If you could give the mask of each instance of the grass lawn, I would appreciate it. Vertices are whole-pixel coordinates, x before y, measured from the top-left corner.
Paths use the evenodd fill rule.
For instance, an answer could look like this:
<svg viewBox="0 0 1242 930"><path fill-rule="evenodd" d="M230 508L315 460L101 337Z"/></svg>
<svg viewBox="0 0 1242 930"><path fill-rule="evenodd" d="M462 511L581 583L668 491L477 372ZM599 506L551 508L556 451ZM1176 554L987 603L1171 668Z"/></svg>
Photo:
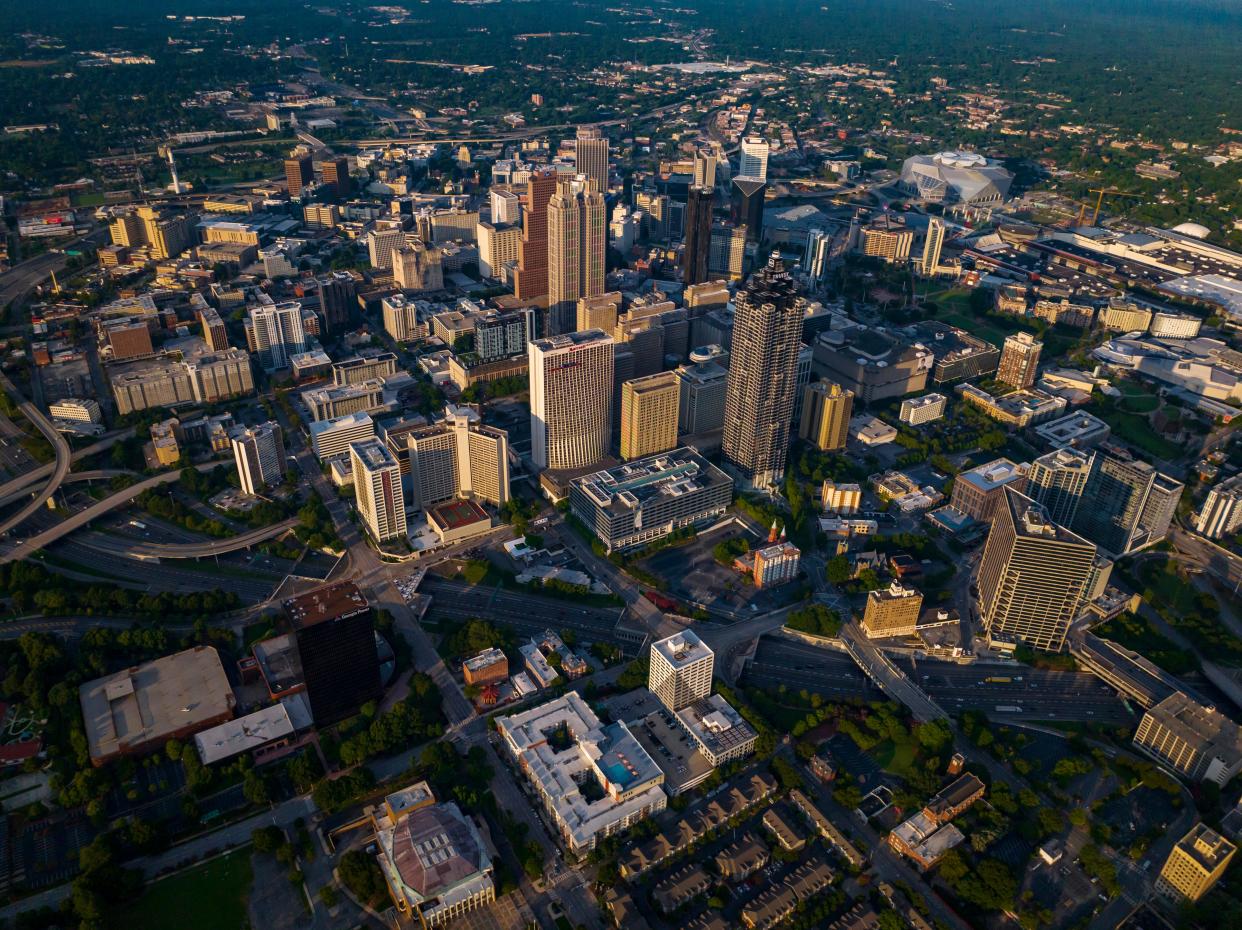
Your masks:
<svg viewBox="0 0 1242 930"><path fill-rule="evenodd" d="M891 740L886 740L873 748L869 754L881 768L900 777L908 777L912 769L915 759L915 748L912 742L906 741L896 743Z"/></svg>
<svg viewBox="0 0 1242 930"><path fill-rule="evenodd" d="M1114 386L1122 393L1123 397L1121 404L1127 411L1142 414L1154 412L1160 406L1160 400L1156 394L1143 386L1130 381L1122 381Z"/></svg>
<svg viewBox="0 0 1242 930"><path fill-rule="evenodd" d="M1145 416L1114 410L1099 409L1094 412L1105 421L1120 438L1153 456L1167 460L1179 458L1183 451L1181 447L1157 434L1153 429Z"/></svg>
<svg viewBox="0 0 1242 930"><path fill-rule="evenodd" d="M250 861L250 851L247 847L148 886L140 898L124 912L118 924L130 930L165 930L172 925L181 930L245 930L249 925L246 903L253 879Z"/></svg>

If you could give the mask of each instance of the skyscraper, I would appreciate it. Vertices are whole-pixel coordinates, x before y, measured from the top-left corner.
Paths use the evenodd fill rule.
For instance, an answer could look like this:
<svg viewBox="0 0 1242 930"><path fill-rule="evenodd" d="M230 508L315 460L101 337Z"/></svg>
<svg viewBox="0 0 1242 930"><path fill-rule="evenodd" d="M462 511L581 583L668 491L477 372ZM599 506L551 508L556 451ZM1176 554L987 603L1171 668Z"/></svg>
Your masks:
<svg viewBox="0 0 1242 930"><path fill-rule="evenodd" d="M740 175L733 178L730 217L735 226L746 228L746 242L757 243L762 242L763 226L763 214L766 191L766 183L762 178Z"/></svg>
<svg viewBox="0 0 1242 930"><path fill-rule="evenodd" d="M300 198L304 187L312 185L314 181L313 162L311 155L292 155L284 161L284 167L288 191L290 198Z"/></svg>
<svg viewBox="0 0 1242 930"><path fill-rule="evenodd" d="M580 298L577 306L576 331L598 329L611 334L617 325L621 302L621 295L619 291L601 293L597 296Z"/></svg>
<svg viewBox="0 0 1242 930"><path fill-rule="evenodd" d="M799 430L799 437L813 443L822 451L836 451L845 448L854 397L854 393L831 381L819 381L805 386Z"/></svg>
<svg viewBox="0 0 1242 930"><path fill-rule="evenodd" d="M945 236L945 224L939 217L931 217L925 235L922 255L919 270L923 276L933 276L938 269Z"/></svg>
<svg viewBox="0 0 1242 930"><path fill-rule="evenodd" d="M1096 546L1053 522L1043 506L1007 486L1003 503L998 507L984 547L978 575L980 613L989 636L1012 638L1038 649L1060 652L1070 627L1081 606L1095 567Z"/></svg>
<svg viewBox="0 0 1242 930"><path fill-rule="evenodd" d="M413 429L407 435L412 491L412 506L423 509L457 497L478 499L499 506L509 500L508 435L504 430L482 425L477 411L469 407L450 405L446 407L444 418L435 423Z"/></svg>
<svg viewBox="0 0 1242 930"><path fill-rule="evenodd" d="M680 382L676 372L668 371L626 381L622 384L620 411L621 426L620 435L620 456L629 461L677 447Z"/></svg>
<svg viewBox="0 0 1242 930"><path fill-rule="evenodd" d="M794 401L803 314L796 303L795 287L777 252L772 254L766 267L755 274L736 295L732 349L727 386L722 450L725 461L757 488L778 484L783 479Z"/></svg>
<svg viewBox="0 0 1242 930"><path fill-rule="evenodd" d="M337 198L344 199L352 194L352 184L349 169L348 159L344 157L334 157L322 163L322 173L325 184L331 185Z"/></svg>
<svg viewBox="0 0 1242 930"><path fill-rule="evenodd" d="M535 465L542 469L578 469L594 465L606 456L611 425L614 360L614 340L599 330L588 330L531 341L528 346L532 439L531 456Z"/></svg>
<svg viewBox="0 0 1242 930"><path fill-rule="evenodd" d="M1197 902L1212 888L1224 873L1236 851L1236 846L1203 823L1198 823L1173 847L1155 883L1156 893L1176 901Z"/></svg>
<svg viewBox="0 0 1242 930"><path fill-rule="evenodd" d="M249 495L256 495L266 487L278 483L285 475L285 455L281 428L275 421L269 421L254 427L233 429L229 435L242 491Z"/></svg>
<svg viewBox="0 0 1242 930"><path fill-rule="evenodd" d="M348 324L350 317L350 306L354 301L356 290L352 276L346 272L333 272L316 278L316 283L320 306L319 311L326 332L331 333L339 330Z"/></svg>
<svg viewBox="0 0 1242 930"><path fill-rule="evenodd" d="M356 508L368 533L378 542L404 538L406 534L406 520L405 505L399 464L381 439L373 438L349 445L356 499Z"/></svg>
<svg viewBox="0 0 1242 930"><path fill-rule="evenodd" d="M604 194L608 191L609 169L609 142L598 127L582 126L577 129L575 144L575 169L578 174L584 175L594 183L594 190Z"/></svg>
<svg viewBox="0 0 1242 930"><path fill-rule="evenodd" d="M1072 449L1058 449L1036 458L1032 463L1027 475L1025 493L1047 510L1051 520L1059 525L1069 527L1074 525L1079 506L1083 498L1092 467L1093 455Z"/></svg>
<svg viewBox="0 0 1242 930"><path fill-rule="evenodd" d="M228 341L226 327L217 310L211 307L205 307L198 311L198 318L203 331L203 338L209 350L213 352L224 351L230 348Z"/></svg>
<svg viewBox="0 0 1242 930"><path fill-rule="evenodd" d="M557 190L557 175L553 169L544 169L531 175L527 183L527 191L523 211L523 232L515 278L515 296L522 300L545 296L548 292L548 203Z"/></svg>
<svg viewBox="0 0 1242 930"><path fill-rule="evenodd" d="M558 191L549 201L546 209L547 235L548 326L544 335L557 335L573 331L576 323L577 302L580 298L598 296L604 292L607 219L603 194L590 189L588 180L581 176L573 181L563 182Z"/></svg>
<svg viewBox="0 0 1242 930"><path fill-rule="evenodd" d="M650 652L649 677L648 689L670 710L676 712L711 694L714 665L714 652L692 631L687 629L652 644Z"/></svg>
<svg viewBox="0 0 1242 930"><path fill-rule="evenodd" d="M693 187L716 188L717 158L714 150L703 147L696 150L694 157L694 164Z"/></svg>
<svg viewBox="0 0 1242 930"><path fill-rule="evenodd" d="M301 664L312 716L317 726L327 726L354 714L366 702L378 698L383 691L371 608L354 581L346 581L327 585L286 601L284 605L289 619Z"/></svg>
<svg viewBox="0 0 1242 930"><path fill-rule="evenodd" d="M712 211L714 188L707 186L695 186L689 190L682 267L682 279L686 286L705 282L708 278L708 262L710 250L712 226Z"/></svg>
<svg viewBox="0 0 1242 930"><path fill-rule="evenodd" d="M770 146L767 140L760 136L747 136L740 142L740 158L738 175L751 177L762 181L766 179Z"/></svg>
<svg viewBox="0 0 1242 930"><path fill-rule="evenodd" d="M397 286L405 290L424 291L435 291L444 289L442 261L442 250L436 245L425 245L421 240L415 238L392 253L392 264L394 280Z"/></svg>
<svg viewBox="0 0 1242 930"><path fill-rule="evenodd" d="M374 229L368 236L368 245L369 259L372 266L376 268L391 269L393 265L393 253L406 245L406 231L398 224L393 222L388 225Z"/></svg>
<svg viewBox="0 0 1242 930"><path fill-rule="evenodd" d="M820 228L812 228L809 232L803 262L803 267L810 278L816 283L822 283L826 278L831 257L832 235Z"/></svg>
<svg viewBox="0 0 1242 930"><path fill-rule="evenodd" d="M1019 332L1006 337L1000 359L997 375L998 380L1017 389L1025 389L1034 385L1037 376L1039 359L1043 344L1025 332Z"/></svg>
<svg viewBox="0 0 1242 930"><path fill-rule="evenodd" d="M1159 472L1149 463L1135 459L1125 450L1117 446L1103 445L1096 452L1084 494L1084 505L1078 508L1073 525L1074 531L1092 541L1114 559L1160 542L1166 535L1183 488L1182 484Z"/></svg>
<svg viewBox="0 0 1242 930"><path fill-rule="evenodd" d="M1242 526L1242 475L1235 475L1219 482L1210 489L1199 512L1195 518L1195 527L1196 531L1210 538L1221 538L1232 534Z"/></svg>
<svg viewBox="0 0 1242 930"><path fill-rule="evenodd" d="M269 371L287 367L291 356L305 352L307 340L302 320L302 305L295 301L251 307L244 324L249 350L258 355L260 363L264 369Z"/></svg>

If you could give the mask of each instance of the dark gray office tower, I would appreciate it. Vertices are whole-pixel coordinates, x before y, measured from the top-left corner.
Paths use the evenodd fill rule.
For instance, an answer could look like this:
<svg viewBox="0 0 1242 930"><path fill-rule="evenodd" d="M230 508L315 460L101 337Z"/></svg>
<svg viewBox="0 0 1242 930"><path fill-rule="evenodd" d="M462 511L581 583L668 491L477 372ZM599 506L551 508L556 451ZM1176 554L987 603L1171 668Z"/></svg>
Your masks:
<svg viewBox="0 0 1242 930"><path fill-rule="evenodd" d="M691 187L689 192L686 216L682 269L684 285L701 284L708 279L708 269L712 224L713 187Z"/></svg>
<svg viewBox="0 0 1242 930"><path fill-rule="evenodd" d="M1183 488L1182 484L1159 472L1149 463L1135 459L1121 447L1105 445L1098 449L1072 529L1094 543L1111 557L1118 558L1161 541L1166 535Z"/></svg>
<svg viewBox="0 0 1242 930"><path fill-rule="evenodd" d="M322 319L325 331L330 333L338 331L348 325L350 317L350 307L355 302L356 288L353 279L347 272L336 272L316 278L316 282Z"/></svg>
<svg viewBox="0 0 1242 930"><path fill-rule="evenodd" d="M1033 461L1027 475L1026 494L1045 508L1051 520L1060 526L1069 527L1074 525L1092 468L1094 454L1068 448L1055 450L1037 458Z"/></svg>
<svg viewBox="0 0 1242 930"><path fill-rule="evenodd" d="M731 219L735 226L746 226L746 238L748 242L758 243L762 241L763 214L766 189L766 181L756 177L738 176L733 179L731 201Z"/></svg>
<svg viewBox="0 0 1242 930"><path fill-rule="evenodd" d="M772 487L783 480L796 392L802 313L796 301L796 288L777 252L773 252L766 267L755 273L736 295L732 348L726 392L722 451L725 461L753 487Z"/></svg>

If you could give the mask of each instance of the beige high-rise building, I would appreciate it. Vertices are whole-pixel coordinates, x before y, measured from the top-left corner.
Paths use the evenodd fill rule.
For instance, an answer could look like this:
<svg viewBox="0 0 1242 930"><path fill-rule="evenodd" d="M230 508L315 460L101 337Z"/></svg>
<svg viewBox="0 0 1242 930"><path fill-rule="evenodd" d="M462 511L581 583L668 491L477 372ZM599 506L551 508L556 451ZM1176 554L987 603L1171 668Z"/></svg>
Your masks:
<svg viewBox="0 0 1242 930"><path fill-rule="evenodd" d="M923 241L923 249L919 267L920 274L930 277L937 273L946 232L944 221L937 217L931 217Z"/></svg>
<svg viewBox="0 0 1242 930"><path fill-rule="evenodd" d="M887 221L885 225L864 227L860 232L861 239L860 250L865 256L878 257L891 264L902 264L909 260L914 238L912 229Z"/></svg>
<svg viewBox="0 0 1242 930"><path fill-rule="evenodd" d="M784 475L797 381L798 356L801 345L802 311L796 300L796 288L778 254L774 253L765 268L757 273L737 292L722 441L723 458L743 480L760 489L780 484Z"/></svg>
<svg viewBox="0 0 1242 930"><path fill-rule="evenodd" d="M1004 500L998 506L983 551L978 577L980 613L990 638L1011 639L1039 649L1060 652L1072 621L1076 618L1095 568L1096 545L1052 522L1044 507L1011 487L1006 487Z"/></svg>
<svg viewBox="0 0 1242 930"><path fill-rule="evenodd" d="M1173 847L1155 883L1156 892L1170 899L1197 902L1212 888L1224 873L1236 852L1236 846L1203 823L1198 823Z"/></svg>
<svg viewBox="0 0 1242 930"><path fill-rule="evenodd" d="M412 430L407 434L412 491L411 506L423 509L453 498L472 498L500 506L509 499L508 435L505 431L481 424L478 412L472 408L450 405L446 407L444 420Z"/></svg>
<svg viewBox="0 0 1242 930"><path fill-rule="evenodd" d="M135 213L129 213L116 217L109 227L112 243L130 248L137 248L146 245L145 227L141 218Z"/></svg>
<svg viewBox="0 0 1242 930"><path fill-rule="evenodd" d="M630 460L673 449L677 446L680 382L676 372L668 371L630 380L623 383L621 394L621 421L620 454L623 459Z"/></svg>
<svg viewBox="0 0 1242 930"><path fill-rule="evenodd" d="M594 185L594 190L605 194L608 190L609 170L609 140L598 127L578 127L575 143L575 168L578 173L587 177Z"/></svg>
<svg viewBox="0 0 1242 930"><path fill-rule="evenodd" d="M862 627L865 634L870 638L882 638L914 635L916 631L922 605L923 595L914 588L904 586L898 581L894 581L888 589L874 590L868 593Z"/></svg>
<svg viewBox="0 0 1242 930"><path fill-rule="evenodd" d="M996 379L1017 389L1025 389L1034 386L1038 373L1038 365L1043 343L1033 338L1028 332L1018 332L1005 338Z"/></svg>
<svg viewBox="0 0 1242 930"><path fill-rule="evenodd" d="M607 456L611 425L614 366L614 340L600 330L588 330L535 340L528 344L528 362L532 435L531 459L538 468L558 470L588 468Z"/></svg>
<svg viewBox="0 0 1242 930"><path fill-rule="evenodd" d="M621 293L613 290L596 296L580 298L577 305L576 330L598 329L611 334L617 326L621 303Z"/></svg>
<svg viewBox="0 0 1242 930"><path fill-rule="evenodd" d="M717 280L689 286L684 289L683 294L684 303L687 308L726 306L730 298L727 283L722 280Z"/></svg>
<svg viewBox="0 0 1242 930"><path fill-rule="evenodd" d="M431 291L442 290L444 286L441 249L434 245L425 245L422 241L415 238L403 247L392 252L392 266L395 284L404 290L421 291L426 290Z"/></svg>
<svg viewBox="0 0 1242 930"><path fill-rule="evenodd" d="M805 387L799 431L799 437L813 443L822 451L835 451L845 448L854 397L853 393L830 381L818 381Z"/></svg>
<svg viewBox="0 0 1242 930"><path fill-rule="evenodd" d="M150 251L153 258L164 259L178 255L192 244L193 234L190 220L187 216L165 214L152 207L145 206L137 208L136 215L143 227L143 241Z"/></svg>
<svg viewBox="0 0 1242 930"><path fill-rule="evenodd" d="M368 533L379 543L406 536L406 520L405 505L399 465L381 439L372 438L349 445L356 498L356 508Z"/></svg>
<svg viewBox="0 0 1242 930"><path fill-rule="evenodd" d="M571 332L576 323L576 309L579 298L598 296L604 292L607 221L606 207L603 195L590 189L586 179L581 176L573 180L560 182L557 193L549 200L547 209L548 320L548 334L555 335Z"/></svg>
<svg viewBox="0 0 1242 930"><path fill-rule="evenodd" d="M479 222L476 228L479 256L479 271L485 277L499 277L505 264L518 261L522 235L520 225L499 225L488 222Z"/></svg>

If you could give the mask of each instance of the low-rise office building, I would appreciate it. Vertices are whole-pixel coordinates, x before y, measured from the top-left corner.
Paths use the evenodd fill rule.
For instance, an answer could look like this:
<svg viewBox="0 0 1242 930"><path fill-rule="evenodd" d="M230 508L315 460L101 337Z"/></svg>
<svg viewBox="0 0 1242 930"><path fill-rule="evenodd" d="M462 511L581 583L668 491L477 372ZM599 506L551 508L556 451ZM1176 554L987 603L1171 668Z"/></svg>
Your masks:
<svg viewBox="0 0 1242 930"><path fill-rule="evenodd" d="M1182 692L1176 692L1146 711L1134 736L1134 745L1191 781L1212 781L1222 787L1242 770L1242 728L1218 710L1203 706Z"/></svg>
<svg viewBox="0 0 1242 930"><path fill-rule="evenodd" d="M569 500L572 512L590 528L609 551L628 549L660 538L682 527L702 525L723 515L732 501L733 482L725 473L687 446L576 478L570 484Z"/></svg>
<svg viewBox="0 0 1242 930"><path fill-rule="evenodd" d="M909 425L915 426L934 421L943 417L947 406L947 399L944 394L930 393L922 396L903 400L898 417L900 421Z"/></svg>

